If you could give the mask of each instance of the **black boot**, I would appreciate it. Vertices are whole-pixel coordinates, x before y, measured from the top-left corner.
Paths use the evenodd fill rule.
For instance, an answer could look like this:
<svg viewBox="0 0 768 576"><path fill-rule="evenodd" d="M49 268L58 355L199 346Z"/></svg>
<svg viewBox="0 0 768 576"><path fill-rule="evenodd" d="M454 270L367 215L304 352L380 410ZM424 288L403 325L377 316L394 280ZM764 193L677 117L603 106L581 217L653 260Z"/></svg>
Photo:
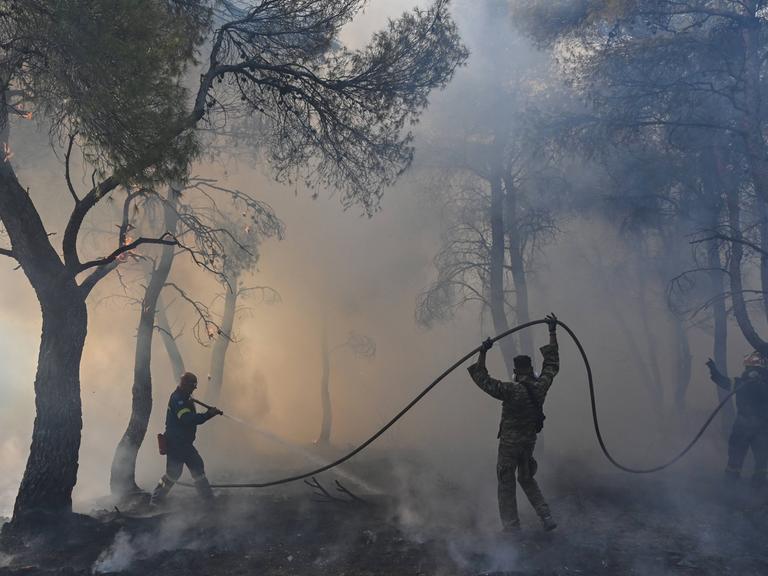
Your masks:
<svg viewBox="0 0 768 576"><path fill-rule="evenodd" d="M166 475L164 475L154 490L149 503L150 507L156 507L162 504L173 486L175 482Z"/></svg>
<svg viewBox="0 0 768 576"><path fill-rule="evenodd" d="M214 499L214 495L207 477L204 475L194 479L195 487L200 497L204 500L211 503Z"/></svg>

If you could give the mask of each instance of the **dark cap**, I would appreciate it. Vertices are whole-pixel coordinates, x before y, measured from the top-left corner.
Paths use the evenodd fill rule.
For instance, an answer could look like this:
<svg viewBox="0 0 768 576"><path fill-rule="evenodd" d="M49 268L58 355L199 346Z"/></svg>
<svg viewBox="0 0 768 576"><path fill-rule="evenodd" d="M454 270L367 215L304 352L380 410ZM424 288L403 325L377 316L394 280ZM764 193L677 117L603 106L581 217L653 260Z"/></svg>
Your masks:
<svg viewBox="0 0 768 576"><path fill-rule="evenodd" d="M523 373L532 371L533 367L532 364L531 357L527 355L519 355L514 357L513 362L515 371Z"/></svg>
<svg viewBox="0 0 768 576"><path fill-rule="evenodd" d="M195 374L189 372L185 372L181 377L180 381L180 385L194 384L196 385L198 380Z"/></svg>

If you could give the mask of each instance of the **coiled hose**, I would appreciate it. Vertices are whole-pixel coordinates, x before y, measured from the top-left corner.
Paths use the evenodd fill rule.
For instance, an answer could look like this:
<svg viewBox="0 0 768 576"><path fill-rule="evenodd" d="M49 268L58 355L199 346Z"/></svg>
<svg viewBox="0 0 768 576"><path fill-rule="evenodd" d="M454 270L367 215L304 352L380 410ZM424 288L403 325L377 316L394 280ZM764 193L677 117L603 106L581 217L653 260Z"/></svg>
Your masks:
<svg viewBox="0 0 768 576"><path fill-rule="evenodd" d="M443 372L425 388L408 404L382 427L366 440L351 451L334 461L310 471L265 482L211 484L213 488L263 488L285 484L308 478L332 469L346 462L364 450L374 442L406 414L446 377L480 350L480 345L463 356ZM633 468L622 464L616 460L607 447L600 428L597 410L595 389L591 365L581 342L569 326L558 320L557 324L563 328L577 346L586 370L589 390L593 426L601 451L612 465L625 472L636 474L646 474L656 472L669 467L681 459L695 446L716 416L739 389L734 389L724 398L706 420L692 440L674 457L663 464L648 468ZM547 324L547 319L529 321L510 329L492 338L492 342L496 342L512 334L539 324ZM187 483L178 482L179 485L193 486Z"/></svg>

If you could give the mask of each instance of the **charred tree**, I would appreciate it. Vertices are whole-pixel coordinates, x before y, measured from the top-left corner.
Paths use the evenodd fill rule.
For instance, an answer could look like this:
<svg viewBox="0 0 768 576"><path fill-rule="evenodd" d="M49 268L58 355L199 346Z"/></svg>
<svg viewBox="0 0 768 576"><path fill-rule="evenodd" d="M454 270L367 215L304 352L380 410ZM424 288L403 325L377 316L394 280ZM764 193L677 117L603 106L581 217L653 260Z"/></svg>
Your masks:
<svg viewBox="0 0 768 576"><path fill-rule="evenodd" d="M162 253L157 263L153 265L141 304L140 317L137 330L130 420L113 457L110 474L110 489L113 496L119 500L123 500L141 492L135 480L135 473L137 456L146 434L152 409L152 383L151 364L153 337L155 330L156 313L161 292L169 277L174 257L174 247L168 246L162 249ZM175 207L180 190L169 188L164 211L163 225L165 230L176 230L178 219Z"/></svg>
<svg viewBox="0 0 768 576"><path fill-rule="evenodd" d="M177 382L185 371L184 359L172 330L167 314L166 306L164 306L161 293L158 303L156 318L157 328L159 330L163 344L169 358L172 370L172 381Z"/></svg>
<svg viewBox="0 0 768 576"><path fill-rule="evenodd" d="M237 302L239 294L238 278L234 277L229 280L232 284L225 289L224 306L221 323L221 333L216 339L212 349L208 385L206 392L206 401L216 405L219 401L224 381L226 358L227 352L232 338L237 308Z"/></svg>
<svg viewBox="0 0 768 576"><path fill-rule="evenodd" d="M332 422L333 416L330 389L330 352L328 340L328 329L327 320L325 317L322 323L320 343L321 345L321 368L320 391L321 412L322 416L320 431L317 442L320 445L326 446L330 444Z"/></svg>
<svg viewBox="0 0 768 576"><path fill-rule="evenodd" d="M331 347L329 343L329 329L327 316L322 320L320 339L321 365L320 390L321 418L320 432L316 444L320 446L329 446L331 442L333 419L333 407L331 391L331 362L332 356L335 352L345 349L358 359L372 359L376 353L376 344L372 338L354 331L349 332L346 341Z"/></svg>

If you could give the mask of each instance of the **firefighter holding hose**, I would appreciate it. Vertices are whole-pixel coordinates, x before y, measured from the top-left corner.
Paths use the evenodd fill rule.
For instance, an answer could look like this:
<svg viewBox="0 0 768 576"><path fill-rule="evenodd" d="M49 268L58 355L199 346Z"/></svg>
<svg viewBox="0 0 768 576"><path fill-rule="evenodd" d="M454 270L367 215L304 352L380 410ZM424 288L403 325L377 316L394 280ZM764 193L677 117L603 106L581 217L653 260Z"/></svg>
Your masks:
<svg viewBox="0 0 768 576"><path fill-rule="evenodd" d="M521 355L514 358L514 382L502 382L491 377L486 367L486 353L494 345L490 338L483 342L477 362L468 368L473 380L484 392L503 402L501 422L498 435L499 441L497 468L498 488L498 504L504 532L519 532L520 526L517 506L515 477L541 520L545 530L550 531L557 528L548 506L535 479L537 464L533 456L537 435L543 428L544 417L543 404L547 393L559 368L559 358L557 336L557 318L553 313L546 317L549 329L549 344L542 347L543 361L541 374L537 377L534 373L530 356Z"/></svg>
<svg viewBox="0 0 768 576"><path fill-rule="evenodd" d="M728 448L728 461L725 473L726 480L739 480L746 457L751 448L754 459L754 468L751 485L756 489L763 489L766 484L766 475L768 468L768 360L756 350L744 357L744 370L741 376L733 380L720 372L711 357L707 363L711 378L717 386L729 392L735 390L737 413L729 439Z"/></svg>
<svg viewBox="0 0 768 576"><path fill-rule="evenodd" d="M155 506L160 505L181 475L185 464L192 476L198 493L203 500L212 501L213 494L205 472L202 458L194 446L197 426L201 425L217 415L224 414L221 410L211 407L204 413L197 413L192 395L197 386L197 377L188 371L181 376L179 385L170 397L166 417L166 430L161 441L161 453L165 452L167 457L166 472L152 494L150 505Z"/></svg>

